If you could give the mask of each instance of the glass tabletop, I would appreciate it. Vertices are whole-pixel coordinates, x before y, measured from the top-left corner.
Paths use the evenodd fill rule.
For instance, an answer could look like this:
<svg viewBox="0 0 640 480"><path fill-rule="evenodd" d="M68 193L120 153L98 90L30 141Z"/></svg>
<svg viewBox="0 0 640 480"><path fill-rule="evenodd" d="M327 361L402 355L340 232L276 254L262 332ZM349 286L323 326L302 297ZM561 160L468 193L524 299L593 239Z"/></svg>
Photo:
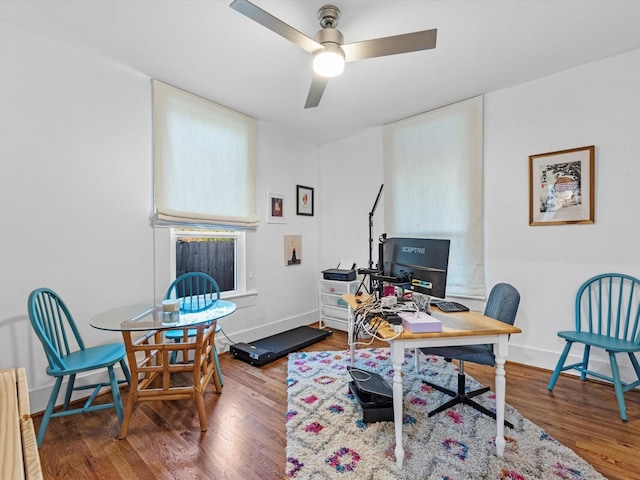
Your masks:
<svg viewBox="0 0 640 480"><path fill-rule="evenodd" d="M90 325L98 329L114 331L144 331L160 329L188 328L219 319L229 315L235 311L237 307L233 302L222 300L215 300L206 308L195 312L182 310L175 312L164 312L162 306L156 306L149 304L139 304L122 307L107 311L97 315L90 319Z"/></svg>

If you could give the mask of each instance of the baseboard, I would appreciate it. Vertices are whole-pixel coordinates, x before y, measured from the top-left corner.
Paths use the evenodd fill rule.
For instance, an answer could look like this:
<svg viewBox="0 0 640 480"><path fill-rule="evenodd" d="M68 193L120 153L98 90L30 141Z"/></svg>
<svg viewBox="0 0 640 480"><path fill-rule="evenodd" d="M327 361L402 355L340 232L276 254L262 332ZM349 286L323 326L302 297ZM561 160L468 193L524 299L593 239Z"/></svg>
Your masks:
<svg viewBox="0 0 640 480"><path fill-rule="evenodd" d="M561 353L547 350L532 348L520 345L510 344L509 349L508 361L514 362L547 370L549 370L549 378L555 368ZM608 357L604 358L598 357L598 349L592 349L589 361L589 369L607 376L611 376L611 370ZM620 374L622 381L630 383L637 379L634 369L629 360L627 355L620 354L618 357L618 363ZM565 364L573 364L582 361L582 350L577 344L574 348L576 353L570 353ZM567 370L565 373L578 376L581 374L574 370Z"/></svg>

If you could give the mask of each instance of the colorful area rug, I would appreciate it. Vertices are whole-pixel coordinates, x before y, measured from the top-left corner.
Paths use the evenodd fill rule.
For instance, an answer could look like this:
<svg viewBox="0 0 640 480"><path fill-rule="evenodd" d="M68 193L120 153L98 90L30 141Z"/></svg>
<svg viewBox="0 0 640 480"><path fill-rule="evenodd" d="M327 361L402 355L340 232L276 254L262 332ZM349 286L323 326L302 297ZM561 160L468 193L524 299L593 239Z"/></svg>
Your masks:
<svg viewBox="0 0 640 480"><path fill-rule="evenodd" d="M455 390L457 383L457 366L437 357L421 355L421 372L415 373L412 352L406 350L403 371L404 405L403 432L405 458L402 471L397 468L394 455L395 435L393 422L362 423L362 411L347 387L351 378L346 368L349 363L349 351L301 352L289 355L288 366L287 460L286 479L352 479L365 480L410 479L451 480L508 479L580 480L605 478L574 452L559 443L507 404L505 408L505 418L514 424L514 429L505 428L506 448L502 458L497 457L494 440L496 429L494 420L467 406L458 406L429 418L427 412L445 402L449 397L423 384L421 379L427 379ZM389 349L361 349L356 352L356 367L381 374L391 384L393 371ZM490 392L474 398L491 410L495 408L495 396ZM475 389L479 384L467 375L467 385Z"/></svg>

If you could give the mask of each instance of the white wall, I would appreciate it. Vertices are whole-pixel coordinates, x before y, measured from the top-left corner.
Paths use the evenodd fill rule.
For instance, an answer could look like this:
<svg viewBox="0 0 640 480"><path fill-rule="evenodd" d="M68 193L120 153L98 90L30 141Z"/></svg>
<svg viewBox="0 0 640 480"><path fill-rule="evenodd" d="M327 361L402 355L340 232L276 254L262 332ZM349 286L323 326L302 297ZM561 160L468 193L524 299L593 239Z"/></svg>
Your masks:
<svg viewBox="0 0 640 480"><path fill-rule="evenodd" d="M556 330L573 329L573 302L577 288L593 274L618 271L640 277L640 258L637 239L640 195L636 180L640 177L640 144L637 139L640 122L640 49L590 64L512 88L487 95L485 105L485 194L487 255L487 275L489 284L501 281L512 282L523 293L518 323L525 333L512 337L512 358L520 362L553 369L563 343L555 335ZM528 226L528 156L588 145L596 145L595 180L595 223L590 225ZM608 360L600 368L609 373Z"/></svg>
<svg viewBox="0 0 640 480"><path fill-rule="evenodd" d="M256 307L228 318L230 323L240 323L239 328L229 329L245 333L233 337L233 341L251 341L301 325L306 325L317 321L318 286L317 281L319 243L318 239L319 223L317 216L300 216L296 214L296 184L318 189L318 146L296 138L284 131L263 122L258 122L258 171L257 191L260 225L257 233L252 234L255 245L255 267L253 274L258 295ZM284 209L286 224L267 223L267 193L277 193L285 196ZM302 249L297 252L301 260L301 265L285 266L284 235L302 235ZM227 331L226 322L222 327Z"/></svg>
<svg viewBox="0 0 640 480"><path fill-rule="evenodd" d="M0 212L3 223L0 263L0 350L0 368L26 366L29 377L33 412L42 409L52 382L46 377L44 353L32 334L26 313L26 298L32 289L46 285L60 292L70 306L89 345L119 339L118 335L93 330L87 323L91 316L118 305L154 301L154 236L148 220L151 210L151 161L150 78L85 55L0 22L0 56L3 60L3 74L0 78L0 154L3 184L0 190ZM640 49L486 96L485 193L488 286L500 281L511 282L523 293L517 323L525 332L512 338L512 360L552 368L561 347L554 334L558 329L571 327L573 296L580 282L592 274L615 269L640 276L636 239L639 192L633 183L640 173L637 127L640 113ZM253 301L221 324L233 341L248 341L316 320L319 271L347 259L366 267L368 260L368 216L382 180L382 128L375 128L349 138L318 147L260 121L258 145L258 205L261 223L257 233L249 235L251 286L258 292ZM596 223L590 226L528 227L528 155L592 144L596 145ZM266 224L266 192L286 194L286 224ZM315 217L295 215L296 183L316 188ZM284 267L284 234L300 234L303 238L303 260L300 266ZM378 235L384 231L381 203L374 217L374 262Z"/></svg>
<svg viewBox="0 0 640 480"><path fill-rule="evenodd" d="M26 366L31 391L31 407L34 412L44 408L53 382L46 375L45 355L30 326L26 310L28 294L34 289L45 285L57 291L69 305L87 345L122 340L119 334L95 330L87 323L94 314L123 305L151 301L170 284L163 255L168 255L167 245L155 238L149 220L152 209L151 85L147 76L89 56L0 22L0 56L3 60L3 73L0 77L0 155L2 170L0 213L3 223L0 249L0 313L0 368ZM250 286L258 295L237 301L244 307L220 323L233 341L247 341L317 321L318 217L296 216L296 184L318 187L318 147L261 122L258 127L258 206L261 223L257 233L248 234ZM266 224L266 191L286 194L286 225ZM301 234L303 242L301 266L284 267L284 234Z"/></svg>
<svg viewBox="0 0 640 480"><path fill-rule="evenodd" d="M66 300L88 345L121 339L119 334L95 330L88 325L88 319L98 312L121 305L152 300L153 265L152 232L148 222L151 191L149 80L142 75L84 57L39 37L0 23L0 57L3 63L3 73L0 77L0 150L2 181L0 208L3 227L1 239L0 302L0 368L25 366L32 390L53 383L46 375L44 353L31 329L27 315L27 297L33 289L46 286L55 290ZM33 410L42 406L35 397Z"/></svg>
<svg viewBox="0 0 640 480"><path fill-rule="evenodd" d="M511 282L521 293L522 299L516 322L524 334L512 336L510 358L517 362L553 369L563 345L556 335L557 330L573 328L573 303L578 286L591 275L616 270L640 277L640 256L637 244L638 216L635 210L640 203L640 190L636 185L640 172L640 143L636 140L640 120L640 49L631 52L487 95L485 101L484 195L485 199L486 275L488 288L499 282ZM321 264L325 265L340 255L365 260L368 255L366 218L377 186L382 182L382 130L374 130L321 147L322 180L326 192L333 191L336 195L323 199ZM596 145L595 224L535 227L528 226L528 156L588 145ZM593 365L597 369L609 373L607 360ZM376 230L382 232L382 215L375 215ZM627 370L628 362L621 358L621 367Z"/></svg>
<svg viewBox="0 0 640 480"><path fill-rule="evenodd" d="M369 216L383 180L383 157L382 128L378 127L354 136L320 146L320 178L321 190L318 196L321 200L319 213L321 222L320 240L321 244L319 259L321 270L337 267L337 262L345 260L356 262L358 268L367 268L369 260ZM375 266L378 259L378 238L384 231L384 190L373 216L373 246L372 259ZM342 265L341 268L349 268L351 265Z"/></svg>

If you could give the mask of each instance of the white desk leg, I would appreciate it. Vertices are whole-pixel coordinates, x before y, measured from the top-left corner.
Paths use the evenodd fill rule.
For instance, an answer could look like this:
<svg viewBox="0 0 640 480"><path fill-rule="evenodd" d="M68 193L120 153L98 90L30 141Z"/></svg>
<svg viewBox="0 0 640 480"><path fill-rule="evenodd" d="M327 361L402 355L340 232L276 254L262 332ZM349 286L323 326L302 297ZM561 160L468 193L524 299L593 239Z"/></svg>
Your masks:
<svg viewBox="0 0 640 480"><path fill-rule="evenodd" d="M505 364L508 346L508 336L501 336L496 347L495 387L496 399L496 421L497 431L495 440L498 457L503 455L506 443L504 436L505 405L506 389Z"/></svg>
<svg viewBox="0 0 640 480"><path fill-rule="evenodd" d="M351 366L354 367L355 353L355 349L354 326L354 313L350 306L348 310L349 311L348 318L348 339L350 351L350 356Z"/></svg>
<svg viewBox="0 0 640 480"><path fill-rule="evenodd" d="M390 341L391 358L393 363L394 372L393 381L393 395L394 421L396 442L395 451L396 460L398 468L402 469L404 457L404 452L402 436L403 418L403 397L402 374L402 365L404 358L404 345L402 342Z"/></svg>

